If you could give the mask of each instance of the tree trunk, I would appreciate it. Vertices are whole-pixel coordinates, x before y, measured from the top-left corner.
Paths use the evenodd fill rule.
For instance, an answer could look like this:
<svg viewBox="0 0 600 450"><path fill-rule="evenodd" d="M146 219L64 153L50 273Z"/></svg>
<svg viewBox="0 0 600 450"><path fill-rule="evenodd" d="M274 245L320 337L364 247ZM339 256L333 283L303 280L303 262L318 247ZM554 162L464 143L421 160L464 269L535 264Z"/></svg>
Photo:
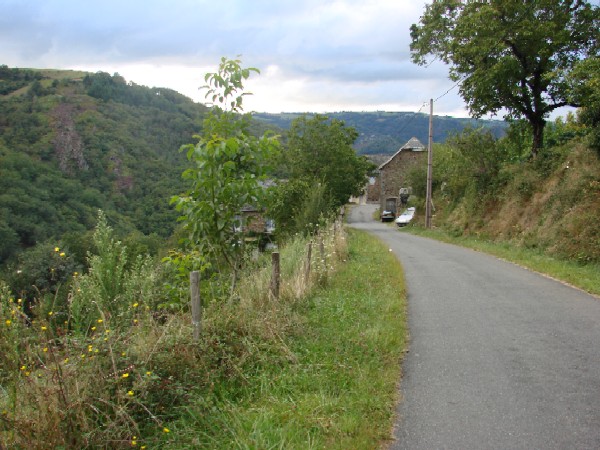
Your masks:
<svg viewBox="0 0 600 450"><path fill-rule="evenodd" d="M533 139L530 158L535 158L539 152L543 147L544 127L545 129L546 121L542 118L534 120L531 121Z"/></svg>

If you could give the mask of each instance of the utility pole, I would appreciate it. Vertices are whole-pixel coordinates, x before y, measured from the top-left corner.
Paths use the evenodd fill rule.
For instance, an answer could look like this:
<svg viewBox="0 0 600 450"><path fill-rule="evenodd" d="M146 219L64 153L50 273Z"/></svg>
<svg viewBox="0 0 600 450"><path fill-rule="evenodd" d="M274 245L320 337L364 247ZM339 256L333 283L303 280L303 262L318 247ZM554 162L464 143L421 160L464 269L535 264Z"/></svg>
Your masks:
<svg viewBox="0 0 600 450"><path fill-rule="evenodd" d="M433 138L433 99L430 99L430 107L429 130L428 153L427 180L426 199L426 228L431 228L432 206L432 168L433 150L432 146Z"/></svg>

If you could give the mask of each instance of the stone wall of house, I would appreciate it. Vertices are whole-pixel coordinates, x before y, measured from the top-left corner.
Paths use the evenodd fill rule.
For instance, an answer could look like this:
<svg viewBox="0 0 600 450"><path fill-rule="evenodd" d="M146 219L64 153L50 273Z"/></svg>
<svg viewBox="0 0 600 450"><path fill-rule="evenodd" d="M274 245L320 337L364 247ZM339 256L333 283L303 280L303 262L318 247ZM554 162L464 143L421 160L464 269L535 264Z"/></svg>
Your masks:
<svg viewBox="0 0 600 450"><path fill-rule="evenodd" d="M427 163L427 151L420 151L402 150L388 163L380 170L380 184L381 194L379 199L381 208L383 209L386 197L399 197L399 189L402 187L408 187L407 176L410 171L418 165Z"/></svg>
<svg viewBox="0 0 600 450"><path fill-rule="evenodd" d="M379 175L377 176L376 176L373 183L369 183L366 190L367 198L367 202L379 202L380 198L380 194L381 188L380 183L380 179Z"/></svg>

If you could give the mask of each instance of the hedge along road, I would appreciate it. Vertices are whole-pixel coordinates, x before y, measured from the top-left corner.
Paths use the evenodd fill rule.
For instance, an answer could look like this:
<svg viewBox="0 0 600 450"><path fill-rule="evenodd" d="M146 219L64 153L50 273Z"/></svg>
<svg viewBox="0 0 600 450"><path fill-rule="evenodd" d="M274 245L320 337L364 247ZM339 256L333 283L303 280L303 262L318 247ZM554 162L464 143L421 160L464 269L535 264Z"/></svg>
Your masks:
<svg viewBox="0 0 600 450"><path fill-rule="evenodd" d="M371 217L376 205L354 206L347 219L351 226L368 231L383 240L400 260L404 268L408 293L409 351L403 363L402 398L398 407L398 417L392 449L600 449L600 300L558 282L485 254L401 232L392 226L374 221Z"/></svg>

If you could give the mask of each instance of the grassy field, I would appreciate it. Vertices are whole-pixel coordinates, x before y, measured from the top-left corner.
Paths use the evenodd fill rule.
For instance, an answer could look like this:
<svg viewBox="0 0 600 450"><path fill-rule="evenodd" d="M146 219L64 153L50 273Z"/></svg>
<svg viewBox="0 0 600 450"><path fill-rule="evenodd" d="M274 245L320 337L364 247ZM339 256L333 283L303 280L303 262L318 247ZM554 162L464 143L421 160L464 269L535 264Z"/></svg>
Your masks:
<svg viewBox="0 0 600 450"><path fill-rule="evenodd" d="M596 264L583 264L573 261L556 258L545 254L538 250L519 247L513 244L491 241L468 236L453 236L439 229L427 230L417 226L407 228L406 231L422 236L463 246L494 255L502 259L519 265L559 280L597 296L600 296L600 266Z"/></svg>
<svg viewBox="0 0 600 450"><path fill-rule="evenodd" d="M398 262L377 240L362 232L349 230L348 261L316 292L295 306L296 322L302 325L292 336L283 339L288 351L287 361L263 365L261 370L247 376L244 386L218 400L209 416L196 413L192 405L190 414L172 427L178 430L181 447L191 446L221 449L275 448L296 449L376 449L382 442L390 438L400 377L400 363L406 341L404 280Z"/></svg>

